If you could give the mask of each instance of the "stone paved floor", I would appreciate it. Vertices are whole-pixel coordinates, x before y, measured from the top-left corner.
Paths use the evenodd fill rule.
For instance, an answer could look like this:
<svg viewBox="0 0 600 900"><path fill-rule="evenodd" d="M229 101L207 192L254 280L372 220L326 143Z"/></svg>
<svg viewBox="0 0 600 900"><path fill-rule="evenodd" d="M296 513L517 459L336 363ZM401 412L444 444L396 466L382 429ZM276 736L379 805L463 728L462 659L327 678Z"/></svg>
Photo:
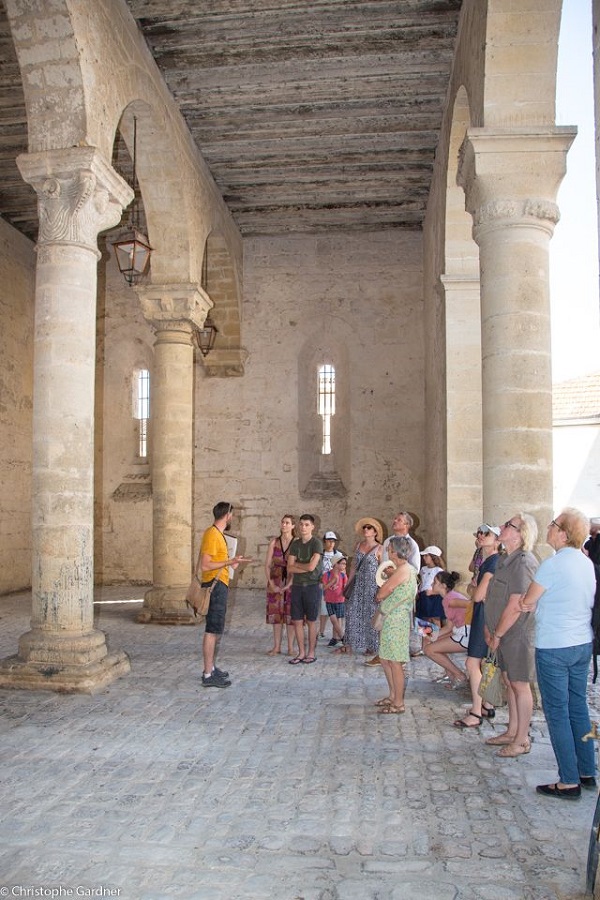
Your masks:
<svg viewBox="0 0 600 900"><path fill-rule="evenodd" d="M249 591L233 592L228 630L222 642L219 665L230 670L235 683L227 690L204 689L199 685L201 629L136 624L143 589L107 588L97 591L97 625L108 634L111 649L126 649L132 660L132 673L94 696L1 690L0 856L1 896L83 896L119 896L125 900L275 898L279 900L538 900L584 898L587 843L595 802L593 791L574 804L536 796L535 783L555 780L556 772L542 715L534 715L532 753L517 760L500 760L482 740L503 726L505 711L479 731L463 733L449 725L469 699L432 682L439 671L422 657L412 661L405 716L380 717L371 703L384 693L383 674L320 646L316 665L290 667L286 657L266 658L271 629L263 624L263 595ZM30 596L21 594L0 598L0 656L14 655L19 635L29 629ZM589 689L595 711L600 705L600 689Z"/></svg>

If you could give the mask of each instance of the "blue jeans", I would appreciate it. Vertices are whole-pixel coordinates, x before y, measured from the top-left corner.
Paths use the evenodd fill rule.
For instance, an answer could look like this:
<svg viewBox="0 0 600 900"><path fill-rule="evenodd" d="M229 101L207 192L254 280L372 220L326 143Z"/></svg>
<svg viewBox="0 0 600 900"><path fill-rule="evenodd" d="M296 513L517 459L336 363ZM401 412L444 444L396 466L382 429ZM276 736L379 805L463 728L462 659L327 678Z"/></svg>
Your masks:
<svg viewBox="0 0 600 900"><path fill-rule="evenodd" d="M593 776L595 772L595 760L594 741L590 740L585 742L581 739L591 728L587 699L587 681L591 657L592 643L582 645L551 649L536 649L536 665L538 682L552 745L557 762L560 782L564 784L579 784L580 776Z"/></svg>

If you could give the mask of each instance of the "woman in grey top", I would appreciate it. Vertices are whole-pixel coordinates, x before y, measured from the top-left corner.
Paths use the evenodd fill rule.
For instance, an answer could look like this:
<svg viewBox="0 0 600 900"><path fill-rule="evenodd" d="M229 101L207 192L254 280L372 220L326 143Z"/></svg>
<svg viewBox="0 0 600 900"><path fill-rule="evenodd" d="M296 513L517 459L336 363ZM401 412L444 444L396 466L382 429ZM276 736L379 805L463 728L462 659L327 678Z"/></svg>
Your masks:
<svg viewBox="0 0 600 900"><path fill-rule="evenodd" d="M530 683L535 677L533 640L534 619L531 613L520 613L515 617L519 599L527 590L540 563L531 551L537 538L538 528L533 516L523 513L519 513L512 516L501 528L500 539L507 553L499 560L488 590L485 606L486 639L491 650L496 651L507 691L509 719L505 732L486 740L487 744L500 745L499 756L513 758L530 752L529 728L533 709L533 698Z"/></svg>

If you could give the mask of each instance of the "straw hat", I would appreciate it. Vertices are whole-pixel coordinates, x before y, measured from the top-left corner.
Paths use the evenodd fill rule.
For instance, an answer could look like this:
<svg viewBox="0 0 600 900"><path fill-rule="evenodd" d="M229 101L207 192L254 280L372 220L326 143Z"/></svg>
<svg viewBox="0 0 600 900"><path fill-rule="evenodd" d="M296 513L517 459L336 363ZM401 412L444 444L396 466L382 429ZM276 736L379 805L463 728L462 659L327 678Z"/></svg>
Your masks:
<svg viewBox="0 0 600 900"><path fill-rule="evenodd" d="M380 543L383 539L383 535L384 533L382 523L372 517L367 516L358 520L355 525L355 532L362 535L362 530L365 525L371 525L375 528L376 536L376 540Z"/></svg>

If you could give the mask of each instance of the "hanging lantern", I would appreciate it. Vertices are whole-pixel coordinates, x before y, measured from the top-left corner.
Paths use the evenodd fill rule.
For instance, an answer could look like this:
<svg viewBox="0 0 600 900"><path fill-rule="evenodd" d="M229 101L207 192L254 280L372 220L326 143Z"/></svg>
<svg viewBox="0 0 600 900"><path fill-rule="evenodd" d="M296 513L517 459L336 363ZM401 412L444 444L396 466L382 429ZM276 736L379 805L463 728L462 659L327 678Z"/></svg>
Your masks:
<svg viewBox="0 0 600 900"><path fill-rule="evenodd" d="M216 337L218 333L218 329L211 319L209 314L206 318L203 326L201 329L197 329L196 334L197 345L204 357L206 357L214 347Z"/></svg>
<svg viewBox="0 0 600 900"><path fill-rule="evenodd" d="M138 283L148 271L152 249L146 235L141 232L139 224L140 218L136 170L137 136L137 120L134 116L133 143L133 184L134 198L129 213L129 220L125 231L121 232L118 240L112 242L119 269L130 286Z"/></svg>
<svg viewBox="0 0 600 900"><path fill-rule="evenodd" d="M116 257L119 269L129 285L137 284L141 278L148 271L152 249L149 244L147 237L134 228L130 228L122 234L119 240L113 242Z"/></svg>

